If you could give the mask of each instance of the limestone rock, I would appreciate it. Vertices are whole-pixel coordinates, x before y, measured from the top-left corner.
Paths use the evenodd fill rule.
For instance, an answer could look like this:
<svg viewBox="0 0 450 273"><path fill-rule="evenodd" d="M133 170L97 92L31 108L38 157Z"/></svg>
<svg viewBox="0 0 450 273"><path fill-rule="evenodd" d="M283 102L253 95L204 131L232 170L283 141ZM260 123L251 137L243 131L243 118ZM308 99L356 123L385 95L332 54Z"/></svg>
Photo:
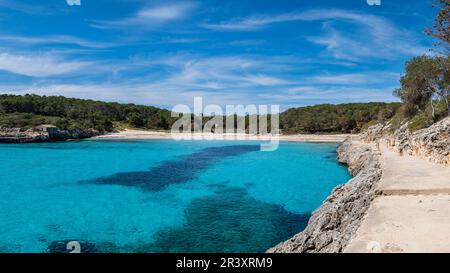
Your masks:
<svg viewBox="0 0 450 273"><path fill-rule="evenodd" d="M296 235L290 239L268 250L270 253L299 252L303 253L312 252L326 252L331 253L342 252L358 228L369 206L376 194L376 186L381 177L381 170L379 160L379 155L370 148L369 145L357 145L347 139L338 149L338 161L348 164L350 172L355 176L348 183L339 186L334 189L332 193L324 202L313 214L305 230Z"/></svg>

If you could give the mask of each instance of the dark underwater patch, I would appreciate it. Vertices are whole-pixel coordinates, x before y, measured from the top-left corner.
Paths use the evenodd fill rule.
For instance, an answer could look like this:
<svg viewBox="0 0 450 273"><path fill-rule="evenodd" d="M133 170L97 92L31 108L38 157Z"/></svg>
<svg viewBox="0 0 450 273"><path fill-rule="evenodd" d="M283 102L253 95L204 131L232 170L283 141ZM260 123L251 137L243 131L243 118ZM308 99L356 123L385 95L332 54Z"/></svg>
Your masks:
<svg viewBox="0 0 450 273"><path fill-rule="evenodd" d="M183 252L192 253L202 252L211 253L252 253L263 252L279 243L288 239L305 228L307 224L311 214L297 214L286 211L282 206L261 202L249 196L246 188L228 187L221 187L216 189L215 194L211 196L195 199L185 211L186 222L183 226L158 232L155 237L155 241L151 243L145 242L137 244L131 244L120 247L111 242L97 242L81 240L68 240L54 241L47 248L48 253L69 253L67 242L76 241L80 243L82 253L118 253L122 252L129 253L179 253Z"/></svg>
<svg viewBox="0 0 450 273"><path fill-rule="evenodd" d="M334 150L329 152L324 156L325 159L334 160L337 158L337 152L338 151Z"/></svg>
<svg viewBox="0 0 450 273"><path fill-rule="evenodd" d="M200 151L177 159L164 162L160 165L153 168L147 171L131 172L118 173L110 176L93 180L87 182L91 183L109 185L118 185L134 187L138 187L144 190L153 191L159 191L168 185L187 182L195 178L198 172L205 169L224 158L235 156L259 150L261 148L257 145L238 145L234 146L211 147Z"/></svg>
<svg viewBox="0 0 450 273"><path fill-rule="evenodd" d="M186 222L183 227L161 231L156 235L156 242L148 244L129 246L129 252L168 252L172 253L187 252L263 252L269 248L291 237L305 228L311 214L296 214L286 211L283 207L258 201L250 197L244 188L237 188L227 187L217 189L214 195L194 200L185 212Z"/></svg>

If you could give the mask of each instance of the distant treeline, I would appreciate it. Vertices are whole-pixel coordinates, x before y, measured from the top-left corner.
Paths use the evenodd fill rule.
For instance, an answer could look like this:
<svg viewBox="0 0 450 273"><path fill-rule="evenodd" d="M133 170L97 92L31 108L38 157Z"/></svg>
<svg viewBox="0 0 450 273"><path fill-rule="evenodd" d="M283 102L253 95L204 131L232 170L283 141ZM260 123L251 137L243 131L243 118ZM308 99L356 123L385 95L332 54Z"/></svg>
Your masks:
<svg viewBox="0 0 450 273"><path fill-rule="evenodd" d="M28 94L23 96L15 95L0 95L0 126L28 128L43 124L53 124L62 129L93 129L103 132L110 132L116 127L126 127L161 130L169 130L177 118L173 118L170 111L154 107L131 104L110 103L98 101L68 98L60 96L41 96ZM374 122L391 118L400 106L399 103L355 103L351 104L331 105L320 105L290 109L280 114L280 127L284 133L300 133L341 132L345 133L356 132L365 126ZM211 117L203 117L204 125ZM248 129L248 116L246 124Z"/></svg>
<svg viewBox="0 0 450 273"><path fill-rule="evenodd" d="M149 106L142 106L131 104L110 103L98 101L69 98L58 96L41 96L28 94L23 96L13 95L0 95L0 126L11 127L31 127L45 123L51 123L55 125L60 129L94 129L103 132L113 131L114 125L123 124L133 127L139 127L151 129L169 129L173 121L170 115L170 111Z"/></svg>
<svg viewBox="0 0 450 273"><path fill-rule="evenodd" d="M401 105L400 103L351 103L335 105L327 104L289 109L281 114L280 119L280 124L284 133L300 133L304 132L309 133L326 132L330 133L335 132L347 133L354 132L358 132L365 127L374 123L387 120L393 117Z"/></svg>

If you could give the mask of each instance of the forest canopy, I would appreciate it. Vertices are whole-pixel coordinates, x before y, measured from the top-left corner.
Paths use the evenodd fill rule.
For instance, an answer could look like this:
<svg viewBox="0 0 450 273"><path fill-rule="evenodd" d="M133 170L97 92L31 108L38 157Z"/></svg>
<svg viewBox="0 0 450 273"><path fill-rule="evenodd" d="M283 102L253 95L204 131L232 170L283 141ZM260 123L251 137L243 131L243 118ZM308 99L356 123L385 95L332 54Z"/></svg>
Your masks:
<svg viewBox="0 0 450 273"><path fill-rule="evenodd" d="M103 132L109 132L115 128L126 127L160 130L169 130L177 118L173 118L169 110L154 107L131 104L110 103L98 101L69 98L58 96L41 96L29 94L24 96L16 95L0 95L0 126L28 128L43 124L54 124L60 129L93 129ZM392 117L400 106L399 103L353 103L348 104L334 105L329 104L295 108L290 109L280 114L280 126L284 133L304 133L337 132L348 133L360 131L365 125ZM210 117L203 117L205 122Z"/></svg>
<svg viewBox="0 0 450 273"><path fill-rule="evenodd" d="M169 129L170 125L173 121L170 115L170 111L149 106L143 106L132 104L109 103L99 101L70 98L66 98L61 96L41 96L30 94L22 96L16 95L0 95L0 126L9 127L22 127L26 128L33 127L42 123L53 123L60 129L92 129L104 132L112 131L115 124L124 124L132 127L154 129ZM27 112L27 116L19 115Z"/></svg>

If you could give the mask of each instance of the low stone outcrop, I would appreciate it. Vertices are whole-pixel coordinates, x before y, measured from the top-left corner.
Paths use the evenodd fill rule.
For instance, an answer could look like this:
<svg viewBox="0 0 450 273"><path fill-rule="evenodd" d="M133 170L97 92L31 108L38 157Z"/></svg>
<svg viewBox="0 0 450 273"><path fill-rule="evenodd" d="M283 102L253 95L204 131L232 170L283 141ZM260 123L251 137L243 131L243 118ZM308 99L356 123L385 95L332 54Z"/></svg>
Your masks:
<svg viewBox="0 0 450 273"><path fill-rule="evenodd" d="M381 177L382 173L379 161L379 154L372 150L369 145L355 143L347 139L338 149L338 160L343 163L347 164L350 171L354 177L346 184L336 187L331 194L317 210L313 213L305 230L296 235L290 239L268 250L268 252L275 253L298 252L302 253L315 252L326 252L331 253L342 252L359 227L362 220L370 204L375 197L377 184Z"/></svg>
<svg viewBox="0 0 450 273"><path fill-rule="evenodd" d="M428 160L432 162L449 166L450 164L450 116L426 128L411 133L408 128L408 123L404 124L398 129L393 132L392 131L389 123L385 124L378 124L368 128L365 132L360 135L362 139L367 142L381 141L386 142L389 147L401 154L406 154L420 157Z"/></svg>
<svg viewBox="0 0 450 273"><path fill-rule="evenodd" d="M18 143L41 142L62 141L66 140L77 139L81 139L88 138L99 135L99 132L92 130L58 130L56 127L54 130L48 131L39 130L35 128L24 130L21 128L0 128L0 143Z"/></svg>

